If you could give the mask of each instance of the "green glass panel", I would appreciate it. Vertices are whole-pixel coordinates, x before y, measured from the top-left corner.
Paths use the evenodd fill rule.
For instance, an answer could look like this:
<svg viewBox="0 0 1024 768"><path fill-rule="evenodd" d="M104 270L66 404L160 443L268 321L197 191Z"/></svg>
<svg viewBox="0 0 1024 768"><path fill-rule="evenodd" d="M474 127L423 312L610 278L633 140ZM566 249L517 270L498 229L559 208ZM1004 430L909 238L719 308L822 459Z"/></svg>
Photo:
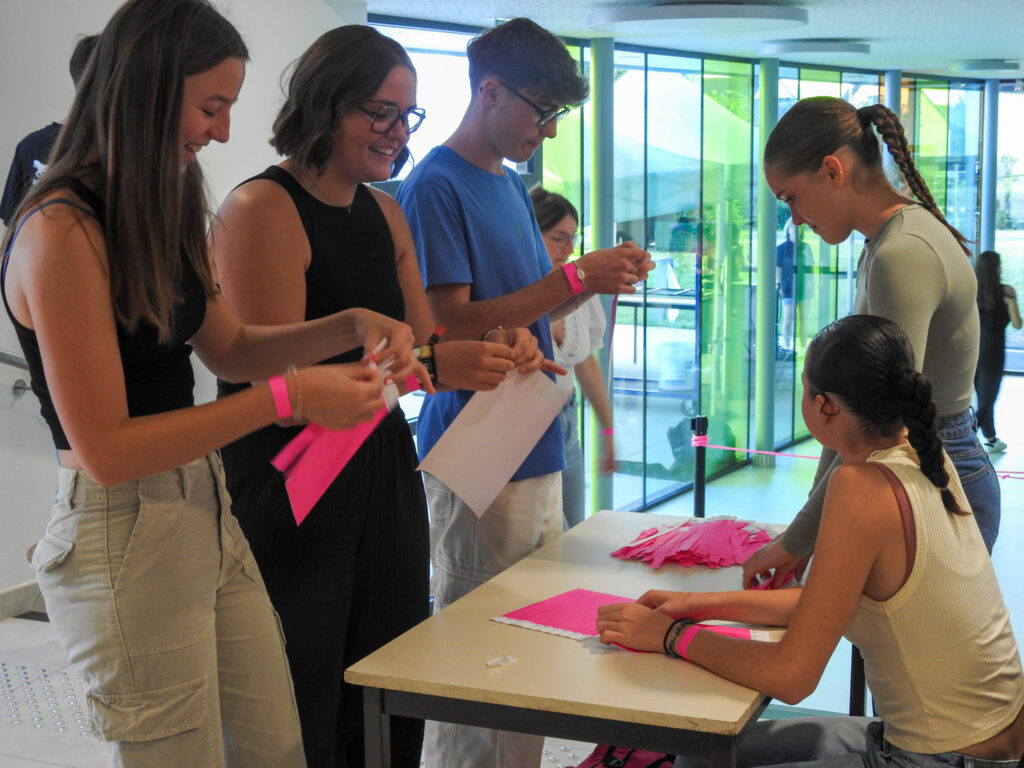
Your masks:
<svg viewBox="0 0 1024 768"><path fill-rule="evenodd" d="M641 296L646 324L642 339L647 363L645 416L646 488L647 498L664 494L694 480L693 451L690 441L690 418L698 414L696 303L696 283L700 220L701 160L701 124L693 116L701 114L701 80L692 78L701 71L700 59L649 54L645 74L646 109L643 132L627 136L624 131L618 138L628 140L628 150L643 153L644 175L633 188L644 201L643 219L629 222L633 232L641 231L656 266ZM631 299L623 296L620 306Z"/></svg>
<svg viewBox="0 0 1024 768"><path fill-rule="evenodd" d="M700 406L709 423L709 439L712 444L745 447L749 444L753 334L752 240L753 218L751 195L752 182L753 66L747 63L705 59L702 76L702 182L699 333L700 343ZM714 473L746 458L746 454L712 451L708 454L708 474Z"/></svg>
<svg viewBox="0 0 1024 768"><path fill-rule="evenodd" d="M618 304L611 352L613 359L613 399L618 467L614 478L613 503L616 509L647 505L648 501L647 395L649 378L656 369L648 354L646 340L646 306L627 300ZM645 155L644 150L645 54L616 50L614 56L614 116L613 159L614 175L613 212L617 239L633 240L644 248L644 193Z"/></svg>
<svg viewBox="0 0 1024 768"><path fill-rule="evenodd" d="M839 274L837 268L840 246L831 246L805 227L799 227L797 236L795 302L795 327L794 354L795 372L801 370L804 350L817 331L836 318ZM841 98L844 94L842 75L839 71L801 68L799 74L799 98L826 96ZM793 439L800 439L810 436L801 418L795 418ZM793 386L794 412L799 413L798 401L802 394L800 386Z"/></svg>
<svg viewBox="0 0 1024 768"><path fill-rule="evenodd" d="M583 116L587 109L585 104L571 112L558 123L556 136L543 142L543 159L542 182L545 189L563 195L575 205L581 217L580 226L583 227L587 216L586 205L583 195ZM577 62L581 62L582 52L580 46L568 46L568 50Z"/></svg>
<svg viewBox="0 0 1024 768"><path fill-rule="evenodd" d="M796 262L794 258L792 272L787 273L788 263L779 250L785 240L785 225L790 214L787 206L777 201L775 234L777 299L776 310L776 358L773 382L774 412L773 428L775 446L784 446L794 439L794 430L803 428L799 406L799 370L795 362ZM778 95L779 115L783 114L798 100L800 92L800 69L793 67L780 66L779 71ZM782 299L783 280L791 280L794 288L794 297L791 303ZM762 173L761 158L755 156L756 173Z"/></svg>
<svg viewBox="0 0 1024 768"><path fill-rule="evenodd" d="M945 210L947 141L949 133L948 117L949 99L949 82L918 79L913 83L917 93L916 104L914 140L911 148L917 169L927 185L939 209Z"/></svg>
<svg viewBox="0 0 1024 768"><path fill-rule="evenodd" d="M947 153L946 162L946 191L944 213L948 221L973 243L967 246L977 248L980 208L979 152L981 144L981 117L982 101L981 82L951 83L949 88Z"/></svg>

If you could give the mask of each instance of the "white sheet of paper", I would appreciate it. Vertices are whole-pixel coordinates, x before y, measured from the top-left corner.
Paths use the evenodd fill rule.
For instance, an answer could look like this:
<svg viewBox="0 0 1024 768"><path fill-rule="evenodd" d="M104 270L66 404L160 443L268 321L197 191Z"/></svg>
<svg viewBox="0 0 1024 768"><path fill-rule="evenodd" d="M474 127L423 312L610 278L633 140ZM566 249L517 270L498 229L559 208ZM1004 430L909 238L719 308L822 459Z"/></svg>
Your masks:
<svg viewBox="0 0 1024 768"><path fill-rule="evenodd" d="M539 371L523 375L514 370L508 374L504 382L492 391L475 393L460 413L438 440L418 468L435 476L451 489L480 517L487 509L561 410L567 399L567 393L560 391L551 379Z"/></svg>

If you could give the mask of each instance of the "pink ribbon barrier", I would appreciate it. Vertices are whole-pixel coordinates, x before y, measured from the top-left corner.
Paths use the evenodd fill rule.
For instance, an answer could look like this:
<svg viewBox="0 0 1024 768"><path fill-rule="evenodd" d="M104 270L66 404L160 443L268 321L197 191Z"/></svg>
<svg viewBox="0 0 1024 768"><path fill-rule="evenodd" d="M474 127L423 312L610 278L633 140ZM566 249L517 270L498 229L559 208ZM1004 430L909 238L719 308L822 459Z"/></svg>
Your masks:
<svg viewBox="0 0 1024 768"><path fill-rule="evenodd" d="M820 456L801 455L797 454L749 449L734 447L709 444L707 435L693 435L691 438L691 445L695 447L700 447L718 449L722 450L767 455L819 460Z"/></svg>
<svg viewBox="0 0 1024 768"><path fill-rule="evenodd" d="M273 466L284 474L286 487L296 524L300 525L328 488L370 434L389 412L386 408L380 408L369 421L362 422L346 430L333 431L312 422L282 449L272 461Z"/></svg>

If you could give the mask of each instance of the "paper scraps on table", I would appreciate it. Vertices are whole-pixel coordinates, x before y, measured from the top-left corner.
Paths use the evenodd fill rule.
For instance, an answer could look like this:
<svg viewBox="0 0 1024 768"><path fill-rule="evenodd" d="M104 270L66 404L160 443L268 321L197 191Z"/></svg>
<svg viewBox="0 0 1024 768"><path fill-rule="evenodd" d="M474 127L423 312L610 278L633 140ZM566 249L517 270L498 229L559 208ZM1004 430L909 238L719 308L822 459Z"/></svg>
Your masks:
<svg viewBox="0 0 1024 768"><path fill-rule="evenodd" d="M634 602L634 599L583 589L575 589L491 619L497 622L509 624L578 640L582 640L597 635L596 624L598 608L607 604L629 602Z"/></svg>
<svg viewBox="0 0 1024 768"><path fill-rule="evenodd" d="M417 468L432 474L456 494L478 517L482 516L515 473L560 412L569 396L541 371L522 374L513 369L496 389L475 393L440 437Z"/></svg>
<svg viewBox="0 0 1024 768"><path fill-rule="evenodd" d="M625 560L641 560L656 569L666 562L687 566L699 565L714 568L726 567L742 563L752 554L773 540L772 534L755 524L729 517L716 517L705 519L694 519L678 524L668 525L644 530L628 545L620 548L611 553L614 557Z"/></svg>

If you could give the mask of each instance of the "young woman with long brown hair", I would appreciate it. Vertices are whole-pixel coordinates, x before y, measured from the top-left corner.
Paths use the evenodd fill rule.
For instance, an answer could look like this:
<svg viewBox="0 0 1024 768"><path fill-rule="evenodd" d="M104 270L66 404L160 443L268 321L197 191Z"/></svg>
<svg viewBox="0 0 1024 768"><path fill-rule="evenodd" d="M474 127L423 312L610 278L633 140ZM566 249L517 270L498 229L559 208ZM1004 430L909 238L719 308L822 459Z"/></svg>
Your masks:
<svg viewBox="0 0 1024 768"><path fill-rule="evenodd" d="M227 141L231 110L243 82L247 50L238 32L205 0L130 0L115 13L98 41L46 174L27 196L4 243L3 298L23 349L59 457L59 488L49 525L31 557L52 625L85 685L92 729L111 745L110 763L119 766L304 766L301 737L279 626L248 545L231 511L217 448L276 420L298 415L338 430L369 418L383 404L381 376L364 363L307 367L339 352L388 340L380 354L394 358L394 376L417 374L429 389L430 381L412 353L410 327L366 310L350 310L310 323L258 328L240 323L219 294L206 252L207 212L197 154L212 141ZM217 376L261 383L215 403L193 407L192 349Z"/></svg>

